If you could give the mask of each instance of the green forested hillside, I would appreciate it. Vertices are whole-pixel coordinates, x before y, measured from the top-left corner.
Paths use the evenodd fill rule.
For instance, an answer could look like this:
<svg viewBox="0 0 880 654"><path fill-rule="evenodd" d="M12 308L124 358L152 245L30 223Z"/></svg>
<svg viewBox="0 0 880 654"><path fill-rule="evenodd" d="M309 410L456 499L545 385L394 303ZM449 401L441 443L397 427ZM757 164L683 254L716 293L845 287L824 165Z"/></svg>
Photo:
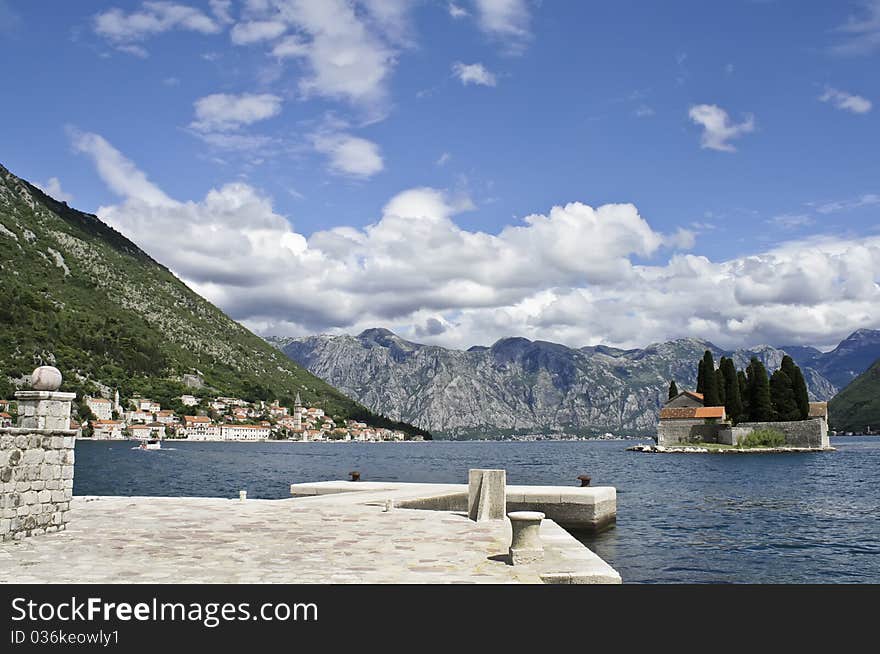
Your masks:
<svg viewBox="0 0 880 654"><path fill-rule="evenodd" d="M92 216L57 202L0 166L0 389L0 398L11 394L17 381L41 363L56 365L65 377L64 390L95 392L100 385L119 389L123 398L139 393L161 401L194 390L181 383L183 374L199 374L205 381L204 393L238 396L251 400L277 398L289 403L298 391L306 404L321 406L330 415L363 419L376 425L392 426L391 422L379 418L299 366L198 295L122 235Z"/></svg>
<svg viewBox="0 0 880 654"><path fill-rule="evenodd" d="M880 426L880 359L866 371L854 380L831 400L829 404L829 419L831 428L840 431L862 432L869 427L876 432Z"/></svg>

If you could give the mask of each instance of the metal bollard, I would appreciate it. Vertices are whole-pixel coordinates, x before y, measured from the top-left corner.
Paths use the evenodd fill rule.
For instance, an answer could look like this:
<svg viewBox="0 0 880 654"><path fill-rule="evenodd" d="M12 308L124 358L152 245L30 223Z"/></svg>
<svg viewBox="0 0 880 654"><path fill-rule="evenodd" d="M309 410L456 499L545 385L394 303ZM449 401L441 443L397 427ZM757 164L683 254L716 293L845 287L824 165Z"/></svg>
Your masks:
<svg viewBox="0 0 880 654"><path fill-rule="evenodd" d="M353 471L349 473L350 477L350 481L351 481L355 482L360 480L360 473L357 471Z"/></svg>
<svg viewBox="0 0 880 654"><path fill-rule="evenodd" d="M587 475L581 475L576 478L581 482L581 487L585 487L589 486L591 481L591 477Z"/></svg>

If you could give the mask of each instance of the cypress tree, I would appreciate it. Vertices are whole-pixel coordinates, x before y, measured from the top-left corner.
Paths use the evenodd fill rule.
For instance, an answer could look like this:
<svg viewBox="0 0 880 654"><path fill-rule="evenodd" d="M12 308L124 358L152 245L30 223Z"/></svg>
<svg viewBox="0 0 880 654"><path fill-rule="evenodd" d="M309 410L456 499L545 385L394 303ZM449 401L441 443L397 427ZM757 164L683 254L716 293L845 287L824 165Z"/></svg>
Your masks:
<svg viewBox="0 0 880 654"><path fill-rule="evenodd" d="M719 401L719 405L726 405L726 387L725 382L721 368L719 367L715 372L716 381L716 385L718 392ZM722 356L722 362L725 360Z"/></svg>
<svg viewBox="0 0 880 654"><path fill-rule="evenodd" d="M703 384L704 406L720 406L720 399L718 389L713 356L709 350L706 350L702 361L703 375Z"/></svg>
<svg viewBox="0 0 880 654"><path fill-rule="evenodd" d="M698 369L696 389L696 393L704 393L704 381L705 377L704 372L704 363L702 359L698 362Z"/></svg>
<svg viewBox="0 0 880 654"><path fill-rule="evenodd" d="M794 396L798 409L798 418L791 419L805 419L809 417L809 397L803 373L790 356L784 356L781 364L781 368L791 380Z"/></svg>
<svg viewBox="0 0 880 654"><path fill-rule="evenodd" d="M771 421L772 417L772 406L770 394L769 380L765 366L757 358L752 357L748 370L749 420L757 422Z"/></svg>
<svg viewBox="0 0 880 654"><path fill-rule="evenodd" d="M743 411L743 407L740 390L740 382L739 377L742 373L737 373L733 360L729 358L723 358L721 362L721 369L724 378L725 396L725 404L727 415L732 421L737 422L742 419Z"/></svg>
<svg viewBox="0 0 880 654"><path fill-rule="evenodd" d="M744 421L749 419L749 387L746 372L739 370L736 373L739 390L740 399L742 406L739 421Z"/></svg>
<svg viewBox="0 0 880 654"><path fill-rule="evenodd" d="M680 393L679 392L675 380L671 380L670 383L668 393L668 398L670 400Z"/></svg>
<svg viewBox="0 0 880 654"><path fill-rule="evenodd" d="M772 411L772 419L776 421L787 421L799 419L800 413L795 397L792 381L783 369L775 371L769 381Z"/></svg>

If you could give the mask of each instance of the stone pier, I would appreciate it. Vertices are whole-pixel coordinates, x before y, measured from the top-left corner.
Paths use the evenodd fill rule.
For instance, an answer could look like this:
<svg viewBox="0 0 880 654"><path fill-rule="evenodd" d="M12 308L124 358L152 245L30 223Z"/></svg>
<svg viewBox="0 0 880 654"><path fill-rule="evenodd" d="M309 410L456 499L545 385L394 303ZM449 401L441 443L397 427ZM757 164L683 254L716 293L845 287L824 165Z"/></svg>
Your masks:
<svg viewBox="0 0 880 654"><path fill-rule="evenodd" d="M75 431L69 429L71 403L76 394L57 392L62 379L56 368L43 367L35 370L32 379L33 390L19 391L15 394L18 405L19 420L16 427L0 428L0 541L16 540L25 537L64 529L67 522L73 488Z"/></svg>

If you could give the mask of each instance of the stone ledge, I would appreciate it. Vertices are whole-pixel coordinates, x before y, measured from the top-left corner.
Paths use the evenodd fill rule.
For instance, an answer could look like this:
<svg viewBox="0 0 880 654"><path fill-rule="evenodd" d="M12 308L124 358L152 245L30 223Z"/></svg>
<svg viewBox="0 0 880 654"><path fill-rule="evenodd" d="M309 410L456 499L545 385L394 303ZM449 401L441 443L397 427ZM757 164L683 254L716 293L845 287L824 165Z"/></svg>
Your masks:
<svg viewBox="0 0 880 654"><path fill-rule="evenodd" d="M45 429L30 427L2 427L0 430L0 435L4 434L15 435L26 435L30 434L47 435L57 434L64 436L75 436L78 430L62 429Z"/></svg>
<svg viewBox="0 0 880 654"><path fill-rule="evenodd" d="M656 445L638 445L627 448L627 451L647 453L690 454L762 454L785 453L816 453L836 451L835 447L761 447L743 448L733 447L722 449L700 447L697 443L693 445L666 446Z"/></svg>

